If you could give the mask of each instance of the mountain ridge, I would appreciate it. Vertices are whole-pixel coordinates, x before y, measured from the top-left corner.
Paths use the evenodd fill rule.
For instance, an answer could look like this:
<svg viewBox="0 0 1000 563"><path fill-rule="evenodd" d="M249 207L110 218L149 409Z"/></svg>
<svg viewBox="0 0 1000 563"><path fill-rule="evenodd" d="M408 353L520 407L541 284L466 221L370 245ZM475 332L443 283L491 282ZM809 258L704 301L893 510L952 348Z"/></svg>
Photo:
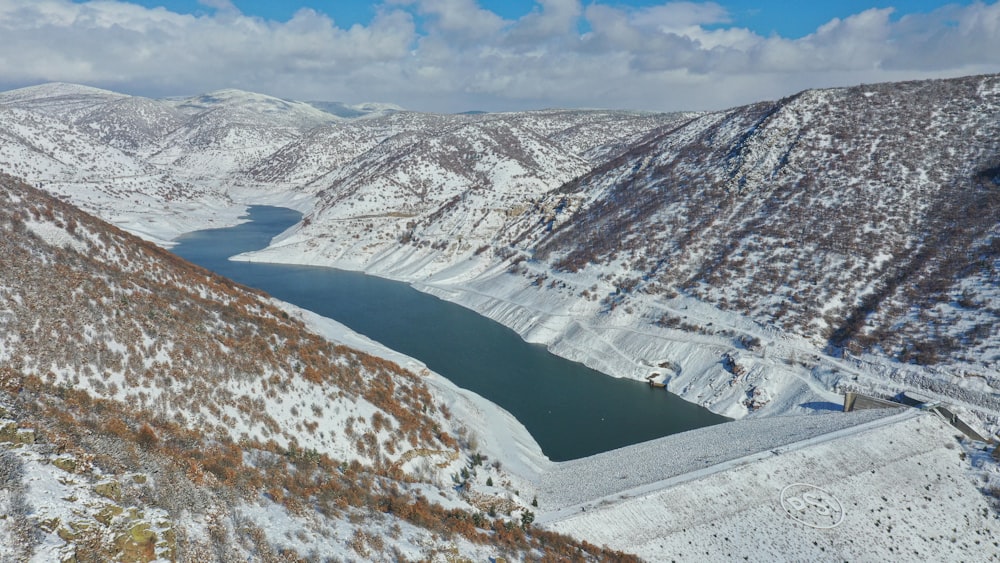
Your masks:
<svg viewBox="0 0 1000 563"><path fill-rule="evenodd" d="M245 93L183 113L172 104L57 86L52 104L0 93L0 169L22 176L50 193L163 245L183 231L239 223L247 204L266 203L298 208L305 218L262 250L235 259L341 267L401 280L506 324L528 340L614 376L653 381L689 400L734 418L821 413L839 406L843 393L854 391L887 398L916 390L991 436L1000 425L1000 74L817 90L718 112L670 114L569 110L467 115L436 115L399 111L358 119L327 119L316 109L262 96L267 113ZM93 221L4 175L2 218L17 237L0 241L2 255L18 257L10 281L0 281L0 325L18 327L0 349L21 363L4 369L0 435L25 444L42 427L68 457L40 445L0 459L14 490L23 492L23 465L59 483L54 463L93 466L92 452L72 448L73 442L125 452L121 466L102 456L81 491L110 474L132 495L156 493L126 483L133 475L182 463L168 474L195 507L216 506L219 493L189 488L184 479L254 490L270 519L282 502L293 516L307 498L332 514L329 533L351 542L349 557L376 558L387 553L386 542L414 557L434 557L405 538L452 533L456 552L493 557L485 536L519 557L550 539L514 520L531 511L518 493L509 519L482 520L491 505L456 499L442 471L470 472L478 488L487 474L528 492L530 483L476 464L465 421L442 414L459 408L471 421L484 403L464 403L397 365L325 341L315 327L332 325L194 269L164 270L154 247L95 227ZM151 518L108 516L92 492L80 492L91 520L112 522L111 544L133 528L153 533L158 555L181 544L202 555L210 543L167 541L171 530L191 529L215 540L236 538L239 556L269 554L284 543L256 525L239 527L243 512L221 509L223 527L172 521L183 503L147 506ZM321 497L302 495L303 482L281 472L293 465L312 477L348 475L380 493L367 496L335 479ZM44 524L65 543L90 538L62 504ZM973 447L940 467L972 463L990 503L990 463ZM169 373L174 364L221 380L221 388L183 391L190 381ZM375 505L397 525L340 526ZM436 408L394 407L394 389L440 402ZM22 494L11 525L15 535L31 529ZM560 544L559 553L594 559L619 556ZM120 403L145 409L100 421L87 411L112 412ZM948 429L935 427L934 452L949 450ZM402 429L413 459L385 435ZM588 515L569 519L569 531L586 535ZM190 327L210 327L224 338L197 337ZM224 468L244 461L248 482ZM282 486L263 488L261 466ZM192 420L211 430L208 438L191 433ZM336 376L338 393L315 387ZM203 394L219 406L202 408L194 398ZM72 282L37 295L57 278ZM106 316L120 308L137 322ZM338 450L329 441L351 431ZM101 369L67 368L101 361Z"/></svg>
<svg viewBox="0 0 1000 563"><path fill-rule="evenodd" d="M164 223L158 205L174 206L178 223L233 222L233 203L293 201L306 218L254 258L346 267L439 287L441 294L472 289L490 295L490 283L502 288L496 298L535 308L525 289L546 278L559 289L541 297L599 324L610 311L625 316L630 324L655 332L693 326L668 300L687 296L718 310L708 316L736 316L803 341L820 356L878 357L931 370L949 369L994 381L997 368L996 297L991 291L996 268L995 184L990 173L997 165L997 77L985 76L805 91L787 98L714 113L685 114L568 110L450 116L396 112L378 117L295 126L283 116L241 126L252 105L231 115L217 111L254 94L230 91L222 106L195 113L165 135L124 142L132 153L112 157L140 170L135 188L149 197L125 213ZM110 218L121 217L122 191L95 183L93 200L79 192L80 178L44 179L47 188ZM617 369L600 359L578 357L617 375L642 378L640 363ZM780 385L745 386L745 393L776 398ZM79 175L56 168L21 171L31 177ZM86 165L99 176L111 159L95 154ZM564 336L525 326L551 345ZM35 115L12 101L9 116ZM214 210L212 220L190 215L198 207ZM730 416L755 413L713 403ZM841 386L825 376L817 380L832 393ZM30 151L10 155L13 161L30 162ZM704 361L705 382L719 377ZM74 139L76 120L60 134ZM81 131L80 148L95 136ZM60 159L57 142L48 151ZM937 330L922 330L932 318ZM67 119L80 119L71 107Z"/></svg>
<svg viewBox="0 0 1000 563"><path fill-rule="evenodd" d="M647 358L632 356L622 367L576 349L594 343L559 343L573 337L554 319L540 323L550 310L596 327L607 317L669 340L676 329L722 335L679 314L692 298L714 309L703 322L727 318L747 332L735 340L719 339L721 349L748 355L738 339L764 339L756 325L801 341L793 350L861 362L864 371L896 373L890 396L906 388L902 380L970 399L992 411L990 395L998 382L997 294L996 191L992 174L999 156L997 75L966 78L809 91L778 101L681 118L649 131L624 152L560 186L537 193L487 219L496 222L486 236L465 229L459 246L453 230L435 231L446 216L412 220L412 229L354 231L359 237L387 241L375 247L330 240L322 219L297 227L254 258L346 267L408 281L446 298L455 299L553 347L608 373L643 379ZM776 375L741 384L748 400L738 393L714 407L731 416L752 414L769 403L790 409ZM833 393L858 387L849 377L831 377L828 368L813 364L802 376ZM705 376L692 390L730 376L707 359L689 367ZM683 394L682 375L669 388L706 405L706 396ZM860 389L887 391L879 376L868 380ZM779 373L786 368L747 358L767 372ZM406 246L396 247L387 240L402 236ZM997 414L980 413L994 426ZM556 289L534 295L532 287Z"/></svg>

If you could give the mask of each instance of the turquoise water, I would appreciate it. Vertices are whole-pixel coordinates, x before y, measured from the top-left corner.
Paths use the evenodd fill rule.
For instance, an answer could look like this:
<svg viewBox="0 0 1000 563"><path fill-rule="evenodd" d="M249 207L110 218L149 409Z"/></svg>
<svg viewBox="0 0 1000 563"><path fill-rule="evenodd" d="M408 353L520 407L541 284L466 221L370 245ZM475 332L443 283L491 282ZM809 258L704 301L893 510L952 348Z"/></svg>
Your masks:
<svg viewBox="0 0 1000 563"><path fill-rule="evenodd" d="M288 209L258 206L249 209L250 222L231 228L201 231L181 237L173 253L243 284L261 289L277 298L334 319L391 348L424 362L430 368L463 388L470 389L509 410L528 430L553 461L574 459L663 436L729 420L662 390L651 388L646 383L612 378L578 363L552 355L542 346L526 343L514 331L462 307L419 292L403 283L336 269L228 261L229 256L267 246L271 238L299 220L301 214Z"/></svg>

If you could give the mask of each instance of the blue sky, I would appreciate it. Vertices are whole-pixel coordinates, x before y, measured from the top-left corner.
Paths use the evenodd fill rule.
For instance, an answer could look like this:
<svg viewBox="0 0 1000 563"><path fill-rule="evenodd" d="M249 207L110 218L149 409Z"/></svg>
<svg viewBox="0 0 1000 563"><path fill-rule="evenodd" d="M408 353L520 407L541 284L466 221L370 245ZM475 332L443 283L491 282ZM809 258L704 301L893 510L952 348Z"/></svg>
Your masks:
<svg viewBox="0 0 1000 563"><path fill-rule="evenodd" d="M731 25L748 28L762 35L778 34L790 38L804 37L834 18L841 18L872 8L894 8L896 18L906 14L930 12L946 4L969 5L971 1L911 0L874 1L870 0L717 0L716 3L727 9L732 18ZM287 21L300 9L309 8L328 15L343 27L358 24L367 25L375 15L380 2L357 0L231 0L232 4L244 14L271 20ZM509 20L514 20L538 8L536 0L480 0L479 5ZM191 14L205 14L213 12L212 3L198 0L136 0L135 3L152 8L161 6L175 12ZM608 4L620 6L647 7L665 4L656 0L616 0Z"/></svg>
<svg viewBox="0 0 1000 563"><path fill-rule="evenodd" d="M511 110L550 107L622 108L656 110L711 110L786 96L804 89L1000 72L1000 0L946 2L929 0L719 0L715 2L645 0L0 0L0 90L53 81L80 83L150 97L188 95L233 87L291 99L358 102L388 102L423 111Z"/></svg>

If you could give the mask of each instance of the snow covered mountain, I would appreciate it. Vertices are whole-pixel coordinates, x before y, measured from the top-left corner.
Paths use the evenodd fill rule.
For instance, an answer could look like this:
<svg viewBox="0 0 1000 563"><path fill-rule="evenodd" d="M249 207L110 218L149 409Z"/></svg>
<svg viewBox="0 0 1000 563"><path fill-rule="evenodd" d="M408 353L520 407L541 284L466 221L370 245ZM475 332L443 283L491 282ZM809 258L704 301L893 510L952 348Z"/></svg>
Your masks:
<svg viewBox="0 0 1000 563"><path fill-rule="evenodd" d="M669 389L732 416L791 409L803 392L826 398L853 386L890 394L912 385L987 407L1000 375L997 273L998 159L998 77L985 76L804 92L785 99L705 115L566 110L492 114L430 115L374 106L359 120L320 111L324 106L229 90L184 99L150 100L60 83L1 93L0 166L141 235L161 242L193 228L234 223L247 202L282 203L304 211L305 219L255 258L346 267L418 283L513 326L526 336L617 376L645 378L648 366L668 359L683 369L667 376ZM657 351L608 352L578 339L596 338L619 350L615 337L594 327L611 323L643 330ZM743 354L749 376L707 395L705 390L730 374L720 357ZM693 333L712 342L683 368L691 353L667 344ZM843 361L861 373L847 377ZM571 324L553 320L570 312ZM752 351L744 343L767 343Z"/></svg>
<svg viewBox="0 0 1000 563"><path fill-rule="evenodd" d="M482 121L458 130L468 145L450 139L439 146L460 147L462 180L449 176L450 155L421 138L388 141L335 174L308 219L255 258L334 265L410 281L423 289L470 306L560 353L612 374L640 379L659 372L671 390L733 417L800 410L813 399L835 401L844 390L859 389L890 396L910 387L974 406L996 428L1000 382L1000 264L1000 185L1000 79L996 75L804 92L789 98L708 114L632 118L644 125L613 140L598 134L592 143L569 140L591 124L569 124L556 112L517 114L496 119L508 127L528 127L545 146L561 143L581 160L554 176L513 197L507 192L516 182L487 179L488 190L449 191L448 185L474 185L473 173L492 149L474 143L486 133ZM418 209L422 185L431 185L441 197ZM533 138L520 132L508 149ZM679 368L667 374L655 367L666 362ZM396 156L391 143L405 144L407 153Z"/></svg>
<svg viewBox="0 0 1000 563"><path fill-rule="evenodd" d="M441 116L422 114L398 114L387 120L367 120L348 129L336 126L322 131L323 148L349 134L360 141L353 144L357 154L322 176L309 179L308 188L317 190L315 205L305 219L301 229L280 241L280 247L311 262L362 268L369 262L420 264L429 272L439 270L478 252L507 246L517 233L510 230L511 220L539 202L545 194L593 169L595 165L621 152L624 143L686 117L678 114L642 114L622 112L548 110L535 112ZM295 165L315 158L315 146L301 143L289 145L293 152L283 153L279 166L261 167L260 172L292 170L296 175L311 168ZM330 238L330 231L348 232L349 236ZM370 135L359 139L359 131ZM332 149L318 154L335 154ZM317 246L316 240L330 241Z"/></svg>
<svg viewBox="0 0 1000 563"><path fill-rule="evenodd" d="M237 171L250 167L312 128L338 120L334 116L301 102L293 102L258 94L236 90L224 90L186 99L170 100L177 110L188 116L184 126L168 133L158 144L158 150L148 158L152 163L178 170L189 170L212 175L219 181Z"/></svg>
<svg viewBox="0 0 1000 563"><path fill-rule="evenodd" d="M935 324L966 328L989 320L992 313L958 305L962 291L986 290L988 285L964 279L989 272L1000 206L1000 139L1000 95L996 78L886 85L842 90L809 92L787 99L700 118L632 151L622 159L561 190L561 195L583 194L595 199L585 212L538 239L536 258L548 260L559 271L578 271L592 265L618 264L623 278L640 277L628 290L657 292L685 291L696 297L827 344L859 352L877 345L907 360L921 352L917 317L938 315ZM968 361L997 366L993 357L976 350L987 334L956 334L950 353L961 347ZM901 340L909 340L917 348L904 352ZM970 316L961 322L949 316Z"/></svg>
<svg viewBox="0 0 1000 563"><path fill-rule="evenodd" d="M129 96L101 89L80 85L64 83L49 83L0 93L0 105L15 105L22 108L63 118L69 122L106 105L129 98Z"/></svg>
<svg viewBox="0 0 1000 563"><path fill-rule="evenodd" d="M526 339L615 376L662 381L670 391L734 418L813 413L838 405L845 390L885 396L916 389L993 434L1000 423L1000 75L811 91L722 112L673 114L573 110L445 115L289 101L231 89L186 99L151 100L62 83L0 93L0 171L24 178L60 198L53 201L8 177L3 178L4 261L0 308L0 358L5 381L1 430L17 441L39 427L52 439L0 460L0 468L24 468L45 476L27 495L0 498L14 508L26 498L60 498L44 505L46 543L25 543L47 555L94 538L74 515L81 511L114 523L101 540L116 545L127 531L197 551L224 536L243 554L265 558L277 546L304 549L312 532L352 542L353 555L376 558L394 548L420 558L428 510L461 530L454 549L480 558L493 556L481 538L502 539L515 556L547 536L475 517L442 479L473 455L462 426L471 424L496 451L503 438L470 421L490 409L430 375L418 377L356 348L417 365L326 321L236 287L78 214L63 199L161 245L185 231L236 223L248 204L267 203L298 208L305 218L263 250L236 258L337 266L401 280L511 326ZM164 473L199 510L177 523L178 507L136 484L177 463L185 470ZM329 491L303 466L377 485L378 495L359 498L355 489ZM435 405L412 420L398 413L387 382ZM92 485L106 479L121 484L138 517L117 501L109 508ZM300 523L302 503L335 506L316 529ZM243 482L220 467L223 459L271 482ZM604 514L566 519L605 527L616 507ZM102 412L122 410L117 423L87 415L96 403ZM63 452L87 471L56 472ZM286 533L284 541L260 532L262 518ZM949 450L948 432L935 428L934 451ZM31 527L16 517L7 528L14 537ZM358 516L375 505L388 520ZM231 504L249 489L256 503Z"/></svg>
<svg viewBox="0 0 1000 563"><path fill-rule="evenodd" d="M347 104L340 102L332 102L312 101L306 103L320 110L333 115L345 118L360 118L381 117L393 113L406 111L403 107L394 104L371 102L356 104Z"/></svg>
<svg viewBox="0 0 1000 563"><path fill-rule="evenodd" d="M247 202L279 203L301 209L306 218L255 258L332 265L425 284L425 289L468 305L571 357L618 376L646 378L649 366L671 360L683 373L665 374L670 390L732 416L796 409L805 392L831 401L842 390L858 387L887 395L914 386L986 407L997 384L1000 355L997 268L998 77L986 76L803 92L789 98L706 115L567 110L490 114L431 115L377 107L358 120L322 112L322 106L231 90L182 99L150 100L61 83L1 93L0 166L145 237L162 242L190 229L234 223ZM611 326L629 326L650 335L645 345L623 350ZM705 391L732 375L721 358L741 355L749 375L714 391ZM711 342L691 356L691 335ZM595 338L618 352L591 343Z"/></svg>
<svg viewBox="0 0 1000 563"><path fill-rule="evenodd" d="M194 228L235 223L241 212L240 204L251 202L280 202L308 211L313 208L311 197L330 186L348 164L392 138L398 151L406 135L427 136L464 123L497 121L496 116L452 116L415 113L385 104L359 104L346 113L342 104L304 103L236 90L224 90L193 97L158 100L130 96L77 85L53 83L0 93L0 131L5 141L0 150L0 171L17 175L141 235L162 244ZM504 121L521 123L521 130L555 137L550 148L562 159L599 158L602 150L619 150L611 144L671 118L658 114L620 114L629 118L617 123L617 112L539 112L535 114L504 114ZM543 178L547 189L556 188L565 176Z"/></svg>
<svg viewBox="0 0 1000 563"><path fill-rule="evenodd" d="M411 370L383 358L393 354L340 326L222 279L5 175L0 177L0 264L0 501L5 517L0 525L0 551L14 560L284 560L301 557L432 559L448 552L473 557L523 557L528 552L596 560L617 555L530 528L529 502L518 495L507 472L482 462L498 438L469 412L490 413L489 404L462 392L404 357ZM455 492L451 474L480 490L475 498Z"/></svg>
<svg viewBox="0 0 1000 563"><path fill-rule="evenodd" d="M989 76L806 92L784 100L703 116L631 149L627 154L552 194L551 198L585 198L589 203L552 230L534 228L524 246L553 272L585 279L592 270L613 271L611 306L628 306L636 294L669 298L680 294L810 341L818 350L832 356L875 356L938 369L936 390L954 395L967 388L983 390L985 401L1000 382L1000 128L1000 78ZM684 319L667 314L654 322L677 327Z"/></svg>

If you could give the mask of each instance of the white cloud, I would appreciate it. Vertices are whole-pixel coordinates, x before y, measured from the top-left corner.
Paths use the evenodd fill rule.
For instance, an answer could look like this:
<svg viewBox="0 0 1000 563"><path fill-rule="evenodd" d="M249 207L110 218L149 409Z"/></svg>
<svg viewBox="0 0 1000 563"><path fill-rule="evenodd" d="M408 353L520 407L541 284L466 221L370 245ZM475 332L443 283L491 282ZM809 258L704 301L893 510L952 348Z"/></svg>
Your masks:
<svg viewBox="0 0 1000 563"><path fill-rule="evenodd" d="M912 15L903 17L895 27L893 40L898 44L898 48L890 59L884 62L886 67L895 69L920 68L947 70L955 67L957 63L969 65L994 65L1000 56L1000 2L989 5L978 2L965 8L955 5L949 5L932 14Z"/></svg>
<svg viewBox="0 0 1000 563"><path fill-rule="evenodd" d="M198 3L217 10L235 12L239 12L238 8L233 4L231 0L198 0Z"/></svg>
<svg viewBox="0 0 1000 563"><path fill-rule="evenodd" d="M641 26L654 27L662 31L669 31L684 30L699 26L717 24L729 23L731 19L726 9L713 2L700 3L690 2L671 2L661 5L633 10L631 17L635 24Z"/></svg>
<svg viewBox="0 0 1000 563"><path fill-rule="evenodd" d="M67 0L0 0L0 89L54 80L84 83L144 95L192 94L232 86L291 98L357 101L391 101L416 109L440 111L566 106L696 109L720 108L789 94L802 88L1000 71L1000 3L947 6L931 13L894 18L891 10L873 9L828 22L804 38L765 37L729 24L732 16L716 3L668 2L650 8L627 9L610 0L540 0L534 10L517 20L505 20L472 0L386 0L371 23L343 28L323 14L304 8L288 22L267 21L240 13L229 0L200 0L215 11L198 17L111 0L76 3Z"/></svg>
<svg viewBox="0 0 1000 563"><path fill-rule="evenodd" d="M545 42L553 38L559 38L573 35L577 29L583 9L579 0L538 0L538 6L534 10L520 19L515 26L511 27L508 38L515 43L532 42Z"/></svg>
<svg viewBox="0 0 1000 563"><path fill-rule="evenodd" d="M432 33L446 35L453 39L466 40L474 40L493 35L499 31L504 25L503 19L492 12L481 8L475 0L390 0L388 4L396 4L404 6L413 5L419 14L429 16Z"/></svg>

